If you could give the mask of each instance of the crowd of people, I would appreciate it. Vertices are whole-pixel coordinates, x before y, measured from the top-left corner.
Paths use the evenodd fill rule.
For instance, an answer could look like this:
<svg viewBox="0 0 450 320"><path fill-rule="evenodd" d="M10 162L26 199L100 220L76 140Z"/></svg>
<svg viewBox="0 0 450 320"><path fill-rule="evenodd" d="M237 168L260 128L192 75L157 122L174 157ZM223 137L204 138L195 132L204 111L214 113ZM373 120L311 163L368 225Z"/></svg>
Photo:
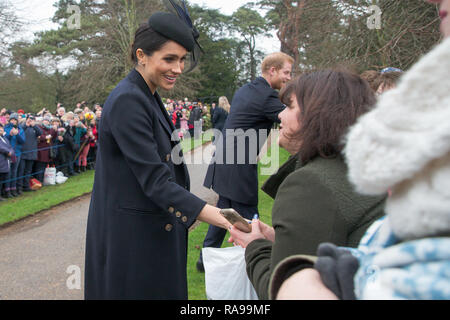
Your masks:
<svg viewBox="0 0 450 320"><path fill-rule="evenodd" d="M228 114L230 110L230 106L228 100L224 95L218 99L219 103L218 104L214 102L209 106L200 102L190 102L187 97L183 100L177 100L167 99L165 102L165 107L169 114L169 116L177 131L180 139L184 139L188 135L198 140L200 133L206 129L214 128L221 132Z"/></svg>
<svg viewBox="0 0 450 320"><path fill-rule="evenodd" d="M54 167L66 177L74 176L94 168L97 147L98 133L102 110L101 104L95 104L92 109L87 106L86 102L77 103L75 111L66 111L66 108L59 103L54 114L45 108L36 113L27 113L22 109L15 111L3 108L0 113L0 188L1 192L0 201L19 196L24 192L34 191L33 180L43 186L45 170L49 167Z"/></svg>
<svg viewBox="0 0 450 320"><path fill-rule="evenodd" d="M95 168L95 161L98 142L98 137L102 108L101 104L94 104L91 109L85 101L78 103L74 111L69 111L59 102L54 113L45 108L36 113L26 113L23 109L13 110L3 108L0 113L0 201L20 196L24 192L34 192L30 185L30 179L35 179L42 184L44 180L45 168L54 167L68 177L75 176L81 173ZM216 103L212 103L210 107L200 102L190 102L186 97L184 101L168 99L164 105L181 139L187 136L195 137L194 126L201 132L207 126L221 129L226 118L227 112L217 112L215 118ZM226 97L221 97L222 100L228 101Z"/></svg>

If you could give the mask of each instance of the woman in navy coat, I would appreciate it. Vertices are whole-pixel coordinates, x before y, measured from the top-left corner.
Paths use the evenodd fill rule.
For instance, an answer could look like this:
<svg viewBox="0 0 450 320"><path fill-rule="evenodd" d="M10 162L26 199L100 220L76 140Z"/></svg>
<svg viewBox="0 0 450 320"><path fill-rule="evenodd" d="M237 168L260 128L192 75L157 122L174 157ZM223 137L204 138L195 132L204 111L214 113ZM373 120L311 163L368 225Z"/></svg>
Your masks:
<svg viewBox="0 0 450 320"><path fill-rule="evenodd" d="M101 121L94 187L90 205L87 230L85 274L85 299L188 299L186 270L188 230L197 219L227 229L231 226L219 213L219 209L208 205L202 200L189 192L190 186L189 176L177 141L172 141L174 127L157 92L157 88L168 90L173 88L178 77L183 71L187 52L196 51L198 33L175 14L158 12L137 30L132 48L132 58L136 66L113 90L105 103Z"/></svg>

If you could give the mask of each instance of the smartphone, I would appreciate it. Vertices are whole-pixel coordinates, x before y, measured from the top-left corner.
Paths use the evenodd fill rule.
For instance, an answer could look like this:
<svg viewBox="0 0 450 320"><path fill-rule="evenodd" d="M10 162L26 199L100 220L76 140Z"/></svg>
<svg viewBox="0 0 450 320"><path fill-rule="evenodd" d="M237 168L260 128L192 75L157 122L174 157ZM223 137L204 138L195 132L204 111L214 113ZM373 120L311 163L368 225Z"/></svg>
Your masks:
<svg viewBox="0 0 450 320"><path fill-rule="evenodd" d="M250 224L240 215L233 209L229 208L231 209L221 209L220 212L233 226L242 231L248 233L250 233L252 229Z"/></svg>

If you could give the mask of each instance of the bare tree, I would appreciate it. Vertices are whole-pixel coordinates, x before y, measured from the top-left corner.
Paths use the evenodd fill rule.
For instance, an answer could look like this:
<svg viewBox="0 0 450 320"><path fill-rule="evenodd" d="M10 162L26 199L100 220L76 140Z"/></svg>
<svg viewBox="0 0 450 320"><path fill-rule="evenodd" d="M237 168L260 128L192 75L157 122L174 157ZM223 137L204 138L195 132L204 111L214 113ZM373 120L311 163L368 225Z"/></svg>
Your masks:
<svg viewBox="0 0 450 320"><path fill-rule="evenodd" d="M370 69L380 69L387 66L393 66L407 70L422 54L426 52L439 41L440 37L438 26L439 20L436 6L422 1L360 0L259 0L258 5L270 10L266 17L278 31L277 35L282 43L281 50L293 56L296 60L297 71L343 65L358 71ZM382 13L379 28L372 28L368 27L368 21L374 13L369 8L376 8Z"/></svg>
<svg viewBox="0 0 450 320"><path fill-rule="evenodd" d="M11 57L8 49L10 41L11 41L13 34L19 31L23 24L18 18L15 14L12 6L5 0L0 0L0 68L2 64L7 64L5 59Z"/></svg>

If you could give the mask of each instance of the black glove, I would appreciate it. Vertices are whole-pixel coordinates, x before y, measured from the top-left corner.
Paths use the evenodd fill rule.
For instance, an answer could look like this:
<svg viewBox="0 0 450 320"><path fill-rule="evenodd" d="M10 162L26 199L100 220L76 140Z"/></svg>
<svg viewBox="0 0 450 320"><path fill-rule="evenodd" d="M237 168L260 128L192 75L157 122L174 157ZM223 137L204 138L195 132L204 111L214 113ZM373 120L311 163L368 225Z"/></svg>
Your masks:
<svg viewBox="0 0 450 320"><path fill-rule="evenodd" d="M350 251L337 247L330 243L322 243L317 250L317 254L318 258L314 266L314 267L319 273L324 284L341 300L355 300L356 298L354 292L354 285L353 278L359 266L359 262L357 258L352 255Z"/></svg>

